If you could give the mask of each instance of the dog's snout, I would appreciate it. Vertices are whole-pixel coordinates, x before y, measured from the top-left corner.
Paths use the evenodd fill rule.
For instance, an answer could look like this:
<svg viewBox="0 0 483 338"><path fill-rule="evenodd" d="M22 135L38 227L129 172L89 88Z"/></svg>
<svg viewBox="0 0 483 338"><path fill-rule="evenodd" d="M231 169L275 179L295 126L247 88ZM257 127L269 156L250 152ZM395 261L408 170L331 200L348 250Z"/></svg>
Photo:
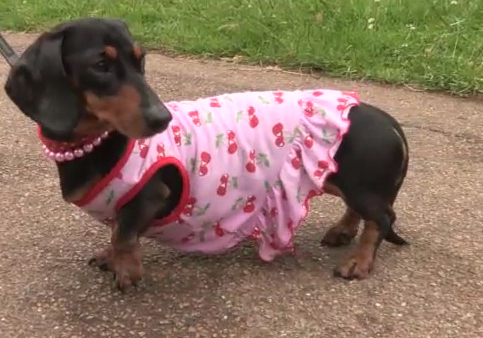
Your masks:
<svg viewBox="0 0 483 338"><path fill-rule="evenodd" d="M159 132L164 131L167 127L170 121L171 121L171 117L167 118L165 117L161 117L163 118L156 118L152 119L148 122L149 124L150 129L155 132Z"/></svg>
<svg viewBox="0 0 483 338"><path fill-rule="evenodd" d="M150 107L145 115L146 117L146 122L147 126L152 132L157 133L164 131L168 126L172 119L172 116L170 112L164 105L160 106Z"/></svg>

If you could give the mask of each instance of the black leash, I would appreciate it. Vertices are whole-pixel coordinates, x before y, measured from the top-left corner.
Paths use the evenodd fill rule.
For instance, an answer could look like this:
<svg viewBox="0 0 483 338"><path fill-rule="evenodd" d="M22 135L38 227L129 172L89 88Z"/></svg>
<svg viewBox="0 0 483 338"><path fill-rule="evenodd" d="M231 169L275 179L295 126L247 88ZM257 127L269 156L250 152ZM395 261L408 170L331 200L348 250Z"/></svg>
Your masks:
<svg viewBox="0 0 483 338"><path fill-rule="evenodd" d="M0 52L6 60L11 67L17 62L18 58L18 56L2 35L0 32Z"/></svg>

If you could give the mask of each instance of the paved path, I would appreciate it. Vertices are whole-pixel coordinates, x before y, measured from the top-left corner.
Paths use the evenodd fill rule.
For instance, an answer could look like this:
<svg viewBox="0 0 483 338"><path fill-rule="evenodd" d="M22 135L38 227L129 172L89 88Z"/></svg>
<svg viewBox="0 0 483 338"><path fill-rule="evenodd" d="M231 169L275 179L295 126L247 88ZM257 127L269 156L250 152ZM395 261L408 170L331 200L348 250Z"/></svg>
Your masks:
<svg viewBox="0 0 483 338"><path fill-rule="evenodd" d="M483 102L361 83L297 75L223 63L174 59L158 55L149 55L147 69L149 79L163 100L194 98L228 91L322 87L359 90L363 99L388 110L404 123L411 150L410 171L396 205L399 232L412 242L412 246L400 249L386 243L382 246L375 270L370 279L360 282L347 282L332 277L331 270L347 250L320 248L318 243L327 227L337 220L343 210L341 202L328 196L314 202L311 215L297 238L298 245L306 252L297 262L292 258L282 258L271 264L260 264L252 247L245 247L224 256L211 258L181 255L147 242L144 259L146 271L144 284L124 296L112 290L109 276L87 266L86 259L109 238L107 231L61 200L54 166L42 157L33 125L0 93L0 305L0 337L72 337L220 337L274 338L347 337L441 337L483 337ZM7 38L17 50L22 50L32 39L28 35L8 34ZM3 59L0 63L0 83L4 83L7 67Z"/></svg>

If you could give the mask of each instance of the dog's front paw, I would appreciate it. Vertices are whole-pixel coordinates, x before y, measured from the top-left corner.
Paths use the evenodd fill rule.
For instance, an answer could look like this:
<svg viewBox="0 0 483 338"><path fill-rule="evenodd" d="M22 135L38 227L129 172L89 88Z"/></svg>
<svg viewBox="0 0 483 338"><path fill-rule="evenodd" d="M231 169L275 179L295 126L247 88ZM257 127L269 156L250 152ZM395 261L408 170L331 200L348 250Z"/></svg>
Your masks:
<svg viewBox="0 0 483 338"><path fill-rule="evenodd" d="M347 257L347 259L339 266L335 268L334 272L334 276L339 277L350 280L357 279L359 280L366 279L369 275L373 268L374 259L373 259L372 255L368 255L365 253L355 252Z"/></svg>
<svg viewBox="0 0 483 338"><path fill-rule="evenodd" d="M97 267L101 270L104 271L113 271L113 250L111 246L109 246L104 249L96 253L93 257L89 259L88 263L90 266Z"/></svg>
<svg viewBox="0 0 483 338"><path fill-rule="evenodd" d="M138 282L142 281L143 271L140 249L138 247L137 249L128 251L114 251L113 258L113 265L114 277L116 285L119 290L123 292L130 286L136 286Z"/></svg>

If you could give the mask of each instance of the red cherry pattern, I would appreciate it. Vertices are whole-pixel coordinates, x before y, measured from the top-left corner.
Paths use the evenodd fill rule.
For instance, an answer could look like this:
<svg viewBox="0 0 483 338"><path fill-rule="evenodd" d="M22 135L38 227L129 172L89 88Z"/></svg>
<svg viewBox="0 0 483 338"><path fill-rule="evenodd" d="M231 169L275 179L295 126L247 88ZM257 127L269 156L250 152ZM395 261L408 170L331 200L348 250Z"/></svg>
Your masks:
<svg viewBox="0 0 483 338"><path fill-rule="evenodd" d="M147 155L149 150L149 147L145 144L145 140L139 140L138 142L138 146L140 153L140 157L144 159Z"/></svg>
<svg viewBox="0 0 483 338"><path fill-rule="evenodd" d="M227 174L223 174L220 178L220 183L217 189L217 195L222 196L223 196L226 194L228 183L229 175Z"/></svg>
<svg viewBox="0 0 483 338"><path fill-rule="evenodd" d="M187 203L184 208L182 213L185 215L190 216L192 216L193 208L194 210L194 205L196 204L197 200L195 197L190 197Z"/></svg>
<svg viewBox="0 0 483 338"><path fill-rule="evenodd" d="M200 163L198 174L199 172L199 176L205 176L208 172L208 164L209 164L211 160L211 156L208 152L204 151L200 154L201 161L201 165Z"/></svg>
<svg viewBox="0 0 483 338"><path fill-rule="evenodd" d="M251 238L252 237L256 239L260 238L261 236L261 232L259 228L257 227L255 227L252 232L251 234Z"/></svg>
<svg viewBox="0 0 483 338"><path fill-rule="evenodd" d="M199 116L199 112L195 110L196 111L190 111L188 114L188 115L192 120L192 121L197 127L201 126L201 121Z"/></svg>
<svg viewBox="0 0 483 338"><path fill-rule="evenodd" d="M245 167L248 172L253 173L256 171L256 163L255 158L256 160L256 155L255 150L251 150L249 153L249 160Z"/></svg>
<svg viewBox="0 0 483 338"><path fill-rule="evenodd" d="M255 108L252 106L250 106L247 111L249 119L249 124L251 128L254 128L258 126L259 122L258 118L255 114Z"/></svg>
<svg viewBox="0 0 483 338"><path fill-rule="evenodd" d="M273 92L275 102L276 102L280 104L284 102L283 97L283 92Z"/></svg>
<svg viewBox="0 0 483 338"><path fill-rule="evenodd" d="M176 146L180 147L181 145L181 140L182 140L180 128L180 127L175 125L171 127L173 134L174 141Z"/></svg>
<svg viewBox="0 0 483 338"><path fill-rule="evenodd" d="M228 153L230 154L234 154L238 150L238 146L235 139L236 138L236 134L232 131L231 130L227 132L228 146Z"/></svg>
<svg viewBox="0 0 483 338"><path fill-rule="evenodd" d="M319 169L318 169L314 172L314 176L317 178L321 178L325 170L326 169L330 166L329 165L327 161L318 161L318 163L317 164Z"/></svg>
<svg viewBox="0 0 483 338"><path fill-rule="evenodd" d="M222 237L225 233L225 231L221 228L221 224L219 221L215 223L214 226L215 233L218 237Z"/></svg>
<svg viewBox="0 0 483 338"><path fill-rule="evenodd" d="M221 107L220 102L219 104L218 98L210 98L210 107L215 107L217 108Z"/></svg>
<svg viewBox="0 0 483 338"><path fill-rule="evenodd" d="M297 150L295 156L292 158L291 163L294 169L298 169L297 170L301 168L301 154L300 150Z"/></svg>
<svg viewBox="0 0 483 338"><path fill-rule="evenodd" d="M282 123L276 123L272 128L272 132L276 138L275 139L275 145L277 145L279 147L283 147L285 144L285 142L283 134L283 128L284 128Z"/></svg>
<svg viewBox="0 0 483 338"><path fill-rule="evenodd" d="M158 159L166 156L165 152L165 148L164 143L159 143L157 146L157 150L158 154L157 157Z"/></svg>
<svg viewBox="0 0 483 338"><path fill-rule="evenodd" d="M311 148L313 145L313 138L311 134L307 134L309 135L305 136L304 140L304 144L307 148Z"/></svg>
<svg viewBox="0 0 483 338"><path fill-rule="evenodd" d="M304 114L308 117L313 117L314 115L313 103L309 101L306 104L306 108L304 108Z"/></svg>
<svg viewBox="0 0 483 338"><path fill-rule="evenodd" d="M255 206L254 201L255 203L256 197L252 195L248 197L245 203L243 210L246 213L250 213L254 211L255 210Z"/></svg>

